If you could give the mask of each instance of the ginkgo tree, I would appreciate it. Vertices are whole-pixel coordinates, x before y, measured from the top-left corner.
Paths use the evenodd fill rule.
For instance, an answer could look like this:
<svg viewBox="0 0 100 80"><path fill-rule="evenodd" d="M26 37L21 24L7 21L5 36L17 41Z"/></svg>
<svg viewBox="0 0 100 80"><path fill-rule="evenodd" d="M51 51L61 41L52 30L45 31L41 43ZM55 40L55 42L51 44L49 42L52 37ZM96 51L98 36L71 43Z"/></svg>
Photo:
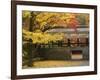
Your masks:
<svg viewBox="0 0 100 80"><path fill-rule="evenodd" d="M77 27L78 24L79 26L79 23L76 17L76 14L72 13L63 13L57 12L59 13L55 12L33 12L33 14L31 14L31 11L24 11L23 14L23 19L28 18L26 17L32 18L32 16L36 16L31 20L33 20L31 24L34 24L30 27L32 27L32 31L30 32L34 35L31 35L32 42L34 43L38 42L36 43L47 43L51 41L55 41L62 40L63 38L63 37L62 33L56 34L52 34L54 35L46 33L46 31L50 30L51 29L62 27L66 28L69 27L73 28L75 31ZM25 33L25 30L23 30L24 32L25 35L26 33L25 37L27 36L28 39L29 35L27 31ZM56 35L56 39L55 37ZM58 39L57 37L58 35Z"/></svg>
<svg viewBox="0 0 100 80"><path fill-rule="evenodd" d="M33 44L38 44L36 43L40 44L44 43L42 44L47 44L52 41L53 42L55 42L63 39L63 35L65 35L63 33L59 33L53 34L45 33L38 31L40 32L30 32L26 30L23 29L23 33L25 41L26 40L30 40L31 39Z"/></svg>
<svg viewBox="0 0 100 80"><path fill-rule="evenodd" d="M32 44L38 44L36 50L39 51L38 49L40 48L39 45L42 44L47 44L51 42L53 42L62 41L64 38L64 33L58 33L60 32L53 34L48 33L48 30L56 28L71 28L75 30L76 33L77 29L76 31L77 27L77 25L80 25L82 21L79 20L82 20L84 18L88 18L88 16L83 16L83 14L79 15L78 12L76 15L76 13L60 12L49 12L33 11L23 11L22 13L23 29L22 27L23 31L22 29L23 35L22 34L23 38L23 42L26 41L29 43L29 48L28 46L29 50L28 48L29 63L28 66L32 66ZM87 20L87 24L89 24L89 20L85 19L83 20ZM84 17L81 17L82 16Z"/></svg>

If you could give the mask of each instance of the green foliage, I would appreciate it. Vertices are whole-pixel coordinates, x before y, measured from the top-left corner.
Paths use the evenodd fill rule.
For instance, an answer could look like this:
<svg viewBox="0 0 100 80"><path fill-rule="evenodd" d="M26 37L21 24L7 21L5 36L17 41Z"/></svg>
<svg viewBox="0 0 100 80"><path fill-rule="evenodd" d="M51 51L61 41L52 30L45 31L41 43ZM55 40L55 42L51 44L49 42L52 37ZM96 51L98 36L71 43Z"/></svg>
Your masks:
<svg viewBox="0 0 100 80"><path fill-rule="evenodd" d="M88 25L89 27L89 14L78 14L77 16L78 22L79 20L80 25Z"/></svg>

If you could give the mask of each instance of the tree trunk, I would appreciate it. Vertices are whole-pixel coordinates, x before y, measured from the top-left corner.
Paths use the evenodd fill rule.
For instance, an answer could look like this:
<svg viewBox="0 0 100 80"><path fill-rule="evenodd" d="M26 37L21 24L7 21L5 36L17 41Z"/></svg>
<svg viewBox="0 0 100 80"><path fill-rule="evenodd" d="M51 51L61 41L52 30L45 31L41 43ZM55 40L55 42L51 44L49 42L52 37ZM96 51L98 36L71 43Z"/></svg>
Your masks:
<svg viewBox="0 0 100 80"><path fill-rule="evenodd" d="M28 52L29 58L28 66L31 67L33 66L33 61L32 48L32 40L30 38L28 48L29 48ZM33 19L36 19L35 18L35 17L32 11L30 14L31 15L30 19L30 23L29 30L31 33L33 30L33 25L34 27ZM36 20L34 20L34 21L35 21Z"/></svg>

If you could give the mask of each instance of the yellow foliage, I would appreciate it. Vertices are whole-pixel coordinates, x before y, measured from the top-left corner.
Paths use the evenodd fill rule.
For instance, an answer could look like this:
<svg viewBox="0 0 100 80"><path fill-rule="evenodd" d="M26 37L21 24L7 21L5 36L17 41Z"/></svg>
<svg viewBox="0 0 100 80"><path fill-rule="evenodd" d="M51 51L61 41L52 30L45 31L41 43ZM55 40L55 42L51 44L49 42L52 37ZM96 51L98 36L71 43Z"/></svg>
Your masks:
<svg viewBox="0 0 100 80"><path fill-rule="evenodd" d="M23 11L22 14L23 18L31 17L30 12L31 11Z"/></svg>
<svg viewBox="0 0 100 80"><path fill-rule="evenodd" d="M40 13L38 16L37 14L36 21L38 21L40 25L40 29L44 29L46 26L44 25L48 25L53 27L56 26L54 27L58 26L62 26L65 27L69 26L67 25L70 21L70 19L74 19L72 18L76 19L76 14L72 13L66 13L52 12L44 12Z"/></svg>
<svg viewBox="0 0 100 80"><path fill-rule="evenodd" d="M63 35L63 33L59 33L53 34L40 32L30 32L23 29L23 34L25 35L23 35L26 40L32 39L32 43L38 43L42 44L40 43L46 44L52 41L52 42L56 42L56 41L64 39L63 38L64 33Z"/></svg>

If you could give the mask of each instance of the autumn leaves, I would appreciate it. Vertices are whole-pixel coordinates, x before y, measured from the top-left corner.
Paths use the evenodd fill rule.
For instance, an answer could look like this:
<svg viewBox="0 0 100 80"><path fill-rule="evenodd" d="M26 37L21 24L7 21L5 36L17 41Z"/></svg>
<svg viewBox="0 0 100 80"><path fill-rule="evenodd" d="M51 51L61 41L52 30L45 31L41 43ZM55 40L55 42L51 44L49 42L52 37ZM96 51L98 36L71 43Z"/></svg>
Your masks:
<svg viewBox="0 0 100 80"><path fill-rule="evenodd" d="M51 42L51 41L54 42L58 41L63 39L63 35L65 35L63 33L49 34L50 33L37 32L30 32L26 30L23 30L24 41L25 40L27 40L31 39L33 44L38 44L36 43L41 44L47 44Z"/></svg>
<svg viewBox="0 0 100 80"><path fill-rule="evenodd" d="M42 12L36 11L38 12L34 11L36 12L32 11L34 12L30 11L23 11L22 15L23 23L24 24L24 23L27 24L26 23L29 25L24 25L23 26L23 40L27 40L31 39L33 43L37 43L42 44L40 43L48 44L50 42L54 42L63 40L64 33L58 33L60 32L53 34L47 33L48 30L61 27L64 28L70 28L74 29L75 32L77 32L77 27L79 27L79 25L88 25L89 27L89 15L87 14L78 13L74 13L62 12L64 13L58 12ZM34 24L31 26L32 28L31 32L28 30L30 27L30 22L32 22L31 24ZM26 29L25 26L28 28Z"/></svg>

